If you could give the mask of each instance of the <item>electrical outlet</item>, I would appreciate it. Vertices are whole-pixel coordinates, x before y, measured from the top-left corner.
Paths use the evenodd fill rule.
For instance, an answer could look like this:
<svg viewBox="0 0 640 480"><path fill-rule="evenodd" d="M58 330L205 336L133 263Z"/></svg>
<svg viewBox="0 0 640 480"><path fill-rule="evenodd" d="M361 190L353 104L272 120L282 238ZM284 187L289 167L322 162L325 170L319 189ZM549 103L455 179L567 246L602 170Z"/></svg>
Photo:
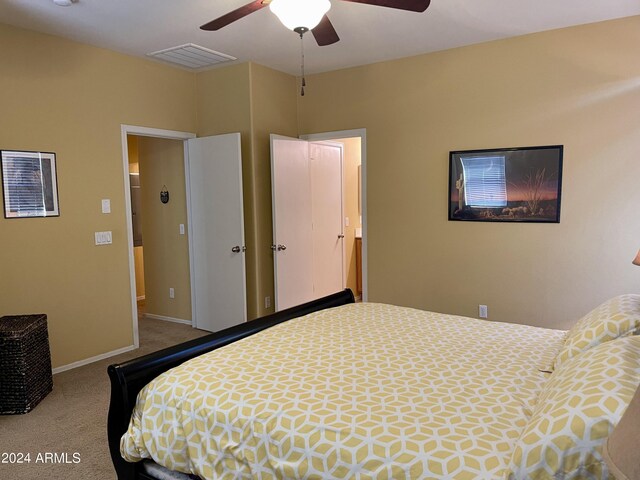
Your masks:
<svg viewBox="0 0 640 480"><path fill-rule="evenodd" d="M489 318L488 317L488 309L487 305L479 305L479 317L485 319Z"/></svg>
<svg viewBox="0 0 640 480"><path fill-rule="evenodd" d="M269 309L271 306L271 298L270 296L266 296L264 300L264 307L265 309Z"/></svg>
<svg viewBox="0 0 640 480"><path fill-rule="evenodd" d="M169 298L173 299L174 297L175 299L175 293L174 288L169 288Z"/></svg>

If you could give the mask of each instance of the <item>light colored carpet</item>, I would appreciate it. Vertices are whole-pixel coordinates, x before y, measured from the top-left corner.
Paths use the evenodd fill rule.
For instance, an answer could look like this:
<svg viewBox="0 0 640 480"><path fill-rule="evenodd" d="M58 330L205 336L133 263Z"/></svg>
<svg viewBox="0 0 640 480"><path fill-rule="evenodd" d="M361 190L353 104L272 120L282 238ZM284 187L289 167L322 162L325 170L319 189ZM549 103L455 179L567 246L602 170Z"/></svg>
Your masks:
<svg viewBox="0 0 640 480"><path fill-rule="evenodd" d="M139 323L141 348L109 359L54 375L54 389L34 410L24 415L0 416L0 479L25 480L47 479L52 480L113 480L115 476L109 453L106 435L106 423L110 391L110 387L106 369L108 365L120 362L207 334L190 326L142 318ZM67 454L71 463L75 454L79 454L80 462L67 464L36 463L38 454L47 453ZM2 463L4 453L31 453L31 463L21 465Z"/></svg>

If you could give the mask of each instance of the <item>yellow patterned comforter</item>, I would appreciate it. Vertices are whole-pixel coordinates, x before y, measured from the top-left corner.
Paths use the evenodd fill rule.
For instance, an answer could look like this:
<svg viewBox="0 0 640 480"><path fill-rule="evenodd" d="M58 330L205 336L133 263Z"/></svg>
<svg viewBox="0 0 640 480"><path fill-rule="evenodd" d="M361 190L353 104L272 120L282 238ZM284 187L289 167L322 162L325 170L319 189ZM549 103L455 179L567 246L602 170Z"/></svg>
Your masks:
<svg viewBox="0 0 640 480"><path fill-rule="evenodd" d="M520 325L491 322L381 304L351 304L294 319L190 361L159 376L141 391L128 431L121 439L121 453L129 462L149 458L170 469L196 474L204 479L278 479L291 478L418 479L423 478L494 479L502 476L514 445L529 416L538 393L547 377L537 367L550 364L561 346L566 332Z"/></svg>

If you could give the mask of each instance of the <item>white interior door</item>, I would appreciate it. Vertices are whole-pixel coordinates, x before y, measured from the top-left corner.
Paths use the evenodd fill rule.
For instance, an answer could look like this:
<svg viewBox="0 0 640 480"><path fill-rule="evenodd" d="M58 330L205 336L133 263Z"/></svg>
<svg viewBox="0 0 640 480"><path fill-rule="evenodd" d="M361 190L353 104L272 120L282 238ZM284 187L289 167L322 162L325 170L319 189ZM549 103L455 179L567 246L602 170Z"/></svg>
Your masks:
<svg viewBox="0 0 640 480"><path fill-rule="evenodd" d="M323 143L309 143L309 150L311 181L313 239L313 271L314 297L317 298L338 292L344 288L344 240L343 217L343 182L342 149L340 145L334 145Z"/></svg>
<svg viewBox="0 0 640 480"><path fill-rule="evenodd" d="M320 143L313 143L293 138L271 135L272 170L272 205L274 238L275 304L276 310L282 310L341 290L344 286L344 260L342 160L342 146Z"/></svg>
<svg viewBox="0 0 640 480"><path fill-rule="evenodd" d="M313 284L313 258L312 249L313 239L310 219L312 214L310 193L311 189L310 170L308 158L308 142L293 138L271 135L272 197L275 292L275 306L276 312L314 299Z"/></svg>
<svg viewBox="0 0 640 480"><path fill-rule="evenodd" d="M246 285L241 153L239 132L225 135L188 139L188 168L187 176L189 183L188 207L190 211L189 235L192 247L191 264L192 288L194 309L192 313L195 327L210 331L217 331L246 321Z"/></svg>

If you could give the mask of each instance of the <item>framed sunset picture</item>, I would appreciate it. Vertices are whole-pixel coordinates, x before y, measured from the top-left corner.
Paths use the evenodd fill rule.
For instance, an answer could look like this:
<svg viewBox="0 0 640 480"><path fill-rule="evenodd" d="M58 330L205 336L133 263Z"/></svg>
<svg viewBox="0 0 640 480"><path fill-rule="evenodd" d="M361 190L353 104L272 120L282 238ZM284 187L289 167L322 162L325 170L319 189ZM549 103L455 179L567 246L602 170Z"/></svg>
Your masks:
<svg viewBox="0 0 640 480"><path fill-rule="evenodd" d="M450 151L449 178L449 220L458 221L559 223L561 194L563 151L563 145L457 151Z"/></svg>

